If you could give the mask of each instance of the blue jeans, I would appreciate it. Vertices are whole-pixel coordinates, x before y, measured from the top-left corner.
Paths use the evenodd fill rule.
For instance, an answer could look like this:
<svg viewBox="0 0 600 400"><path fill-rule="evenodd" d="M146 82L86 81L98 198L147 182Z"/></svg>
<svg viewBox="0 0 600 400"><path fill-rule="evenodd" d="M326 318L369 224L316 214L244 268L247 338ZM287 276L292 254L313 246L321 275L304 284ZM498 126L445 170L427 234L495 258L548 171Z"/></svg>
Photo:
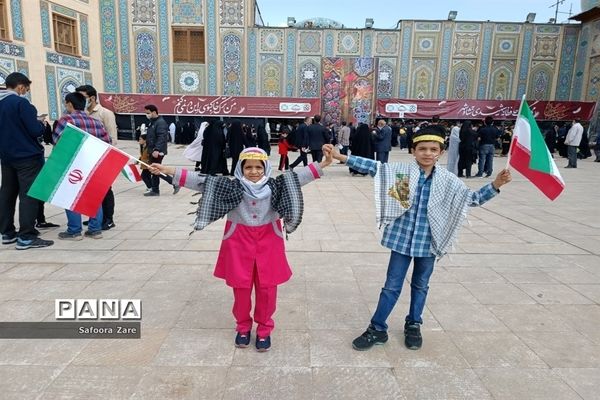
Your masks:
<svg viewBox="0 0 600 400"><path fill-rule="evenodd" d="M65 210L67 218L67 232L70 234L74 234L81 233L82 229L82 219L81 214L69 210ZM103 215L102 206L100 206L98 211L95 217L89 219L88 230L91 232L101 231L102 227L102 223Z"/></svg>
<svg viewBox="0 0 600 400"><path fill-rule="evenodd" d="M386 281L384 286L381 291L377 308L370 322L377 331L387 331L388 326L386 321L393 309L400 295L401 291L412 257L408 256L392 251L388 267ZM411 280L411 297L409 313L404 320L414 322L422 324L422 315L424 308L429 287L428 283L434 267L435 257L415 257L413 272Z"/></svg>
<svg viewBox="0 0 600 400"><path fill-rule="evenodd" d="M488 175L491 175L493 171L493 160L495 148L493 144L485 144L479 146L479 154L478 173L477 175L481 176L484 172Z"/></svg>

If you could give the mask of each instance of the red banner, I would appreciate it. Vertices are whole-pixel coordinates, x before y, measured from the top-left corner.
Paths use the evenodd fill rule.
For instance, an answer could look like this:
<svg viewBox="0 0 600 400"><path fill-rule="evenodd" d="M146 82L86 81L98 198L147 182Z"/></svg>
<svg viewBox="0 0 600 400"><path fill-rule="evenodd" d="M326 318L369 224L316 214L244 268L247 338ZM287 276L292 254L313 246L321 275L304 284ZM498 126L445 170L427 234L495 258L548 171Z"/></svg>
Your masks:
<svg viewBox="0 0 600 400"><path fill-rule="evenodd" d="M491 100L425 100L394 99L380 99L378 103L378 114L388 118L429 119L436 114L442 119L465 119L482 120L489 115L496 120L515 120L519 112L520 101L514 100L503 101ZM587 121L593 118L595 102L549 101L528 101L536 119L539 120L564 121L576 119Z"/></svg>
<svg viewBox="0 0 600 400"><path fill-rule="evenodd" d="M186 115L209 116L240 117L299 118L321 114L321 99L317 98L246 97L216 96L161 95L137 94L123 94L99 93L100 104L118 114L145 114L144 107L152 103L158 108L159 114L170 115Z"/></svg>

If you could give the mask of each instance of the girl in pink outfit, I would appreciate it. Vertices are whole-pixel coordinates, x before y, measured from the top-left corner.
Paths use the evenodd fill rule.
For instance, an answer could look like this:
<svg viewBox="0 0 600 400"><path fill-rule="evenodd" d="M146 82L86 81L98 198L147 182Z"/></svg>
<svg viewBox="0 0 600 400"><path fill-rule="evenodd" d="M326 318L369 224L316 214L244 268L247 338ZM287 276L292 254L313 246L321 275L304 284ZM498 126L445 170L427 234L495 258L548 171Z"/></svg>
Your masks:
<svg viewBox="0 0 600 400"><path fill-rule="evenodd" d="M156 174L160 172L171 175L179 185L202 192L194 226L197 231L227 214L225 230L214 273L216 277L224 279L227 285L233 288L234 299L233 314L237 323L235 345L244 349L250 342L253 322L257 322L256 347L258 351L268 351L271 345L270 334L274 327L273 315L276 309L277 286L289 280L292 274L285 252L284 236L294 231L301 221L303 210L302 186L320 177L324 168L331 164L331 153L326 151L326 158L320 163L315 162L301 169L271 178L271 163L266 153L261 148L251 147L242 151L234 173L235 179L204 175L186 170L157 164L152 164L152 172ZM252 302L251 295L253 286L255 291L254 319L251 315Z"/></svg>

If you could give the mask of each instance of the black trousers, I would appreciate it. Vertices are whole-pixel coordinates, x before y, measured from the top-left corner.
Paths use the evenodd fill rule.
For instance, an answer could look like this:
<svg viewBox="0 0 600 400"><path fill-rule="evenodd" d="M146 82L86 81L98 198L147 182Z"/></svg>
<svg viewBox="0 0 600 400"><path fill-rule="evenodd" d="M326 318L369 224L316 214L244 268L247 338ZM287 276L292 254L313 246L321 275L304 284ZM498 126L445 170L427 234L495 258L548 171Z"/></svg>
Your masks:
<svg viewBox="0 0 600 400"><path fill-rule="evenodd" d="M103 218L103 223L113 221L114 211L115 205L114 194L111 187L110 187L102 202Z"/></svg>
<svg viewBox="0 0 600 400"><path fill-rule="evenodd" d="M160 180L159 175L152 175L151 178L151 188L153 192L159 193L159 186ZM151 154L150 157L149 164L155 163L160 164L161 164L164 157L159 155L159 158L154 158Z"/></svg>
<svg viewBox="0 0 600 400"><path fill-rule="evenodd" d="M43 166L43 159L31 159L11 163L1 164L1 172L2 180L0 186L0 234L17 234L18 237L24 240L29 240L38 236L38 232L35 228L35 222L39 211L40 201L29 196L27 194L33 182ZM17 196L19 199L19 231L17 232L14 223L14 218Z"/></svg>
<svg viewBox="0 0 600 400"><path fill-rule="evenodd" d="M308 165L307 153L305 153L301 150L299 150L299 155L297 159L288 167L293 168L294 168L301 162L303 162L303 165L306 166Z"/></svg>
<svg viewBox="0 0 600 400"><path fill-rule="evenodd" d="M315 162L321 162L321 161L323 157L323 153L322 149L317 149L319 150L311 150L312 161Z"/></svg>

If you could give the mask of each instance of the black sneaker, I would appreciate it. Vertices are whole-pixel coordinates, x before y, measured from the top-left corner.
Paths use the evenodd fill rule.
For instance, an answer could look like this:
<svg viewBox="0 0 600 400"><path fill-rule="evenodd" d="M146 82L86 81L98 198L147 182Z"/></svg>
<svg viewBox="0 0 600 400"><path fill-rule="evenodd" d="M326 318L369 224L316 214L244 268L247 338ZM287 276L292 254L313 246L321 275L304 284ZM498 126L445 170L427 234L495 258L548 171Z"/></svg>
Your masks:
<svg viewBox="0 0 600 400"><path fill-rule="evenodd" d="M91 231L87 230L84 234L85 237L90 238L96 239L100 239L103 237L102 234L102 230L98 231Z"/></svg>
<svg viewBox="0 0 600 400"><path fill-rule="evenodd" d="M83 239L81 232L77 233L70 233L66 231L65 232L61 232L58 234L58 238L62 240L64 240L79 241Z"/></svg>
<svg viewBox="0 0 600 400"><path fill-rule="evenodd" d="M404 328L405 340L405 344L407 348L413 350L417 350L421 348L422 344L422 337L420 331L420 324L415 322L406 322Z"/></svg>
<svg viewBox="0 0 600 400"><path fill-rule="evenodd" d="M39 222L34 226L37 228L44 229L60 227L60 225L49 222Z"/></svg>
<svg viewBox="0 0 600 400"><path fill-rule="evenodd" d="M386 343L388 339L388 334L384 331L378 331L370 324L366 331L352 342L352 346L355 350L362 351L370 349L373 345L377 345Z"/></svg>
<svg viewBox="0 0 600 400"><path fill-rule="evenodd" d="M256 348L258 352L265 352L270 350L271 344L270 336L268 336L264 338L259 338L257 335L256 344Z"/></svg>
<svg viewBox="0 0 600 400"><path fill-rule="evenodd" d="M251 336L251 332L247 332L243 333L242 332L238 332L235 339L235 347L241 348L245 348L250 344Z"/></svg>
<svg viewBox="0 0 600 400"><path fill-rule="evenodd" d="M90 225L89 224L89 220L85 220L87 221L83 221L83 225L86 226Z"/></svg>
<svg viewBox="0 0 600 400"><path fill-rule="evenodd" d="M51 240L46 240L39 238L37 238L26 240L18 238L17 243L15 248L18 250L24 250L32 248L41 248L51 246L55 243Z"/></svg>
<svg viewBox="0 0 600 400"><path fill-rule="evenodd" d="M2 244L11 244L16 242L17 240L16 232L11 234L3 234L2 237Z"/></svg>
<svg viewBox="0 0 600 400"><path fill-rule="evenodd" d="M101 229L104 231L109 230L115 227L116 227L115 223L111 220L103 223Z"/></svg>
<svg viewBox="0 0 600 400"><path fill-rule="evenodd" d="M177 194L180 190L181 187L177 185L172 185L173 187L173 193L172 193L173 195Z"/></svg>

